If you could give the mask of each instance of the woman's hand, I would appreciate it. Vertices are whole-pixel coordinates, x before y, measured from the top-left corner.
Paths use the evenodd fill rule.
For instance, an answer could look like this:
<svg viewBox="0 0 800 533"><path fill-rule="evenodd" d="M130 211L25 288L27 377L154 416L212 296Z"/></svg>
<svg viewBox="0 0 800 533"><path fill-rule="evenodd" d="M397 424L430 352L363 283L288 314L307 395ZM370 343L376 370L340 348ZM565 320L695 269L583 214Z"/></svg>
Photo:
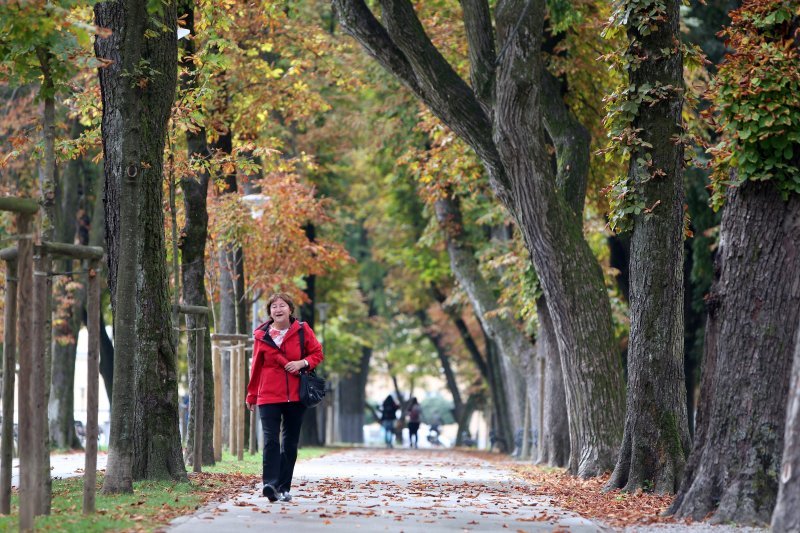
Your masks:
<svg viewBox="0 0 800 533"><path fill-rule="evenodd" d="M305 360L301 360L297 361L292 361L288 362L285 366L285 370L293 374L298 374L301 370L306 368Z"/></svg>
<svg viewBox="0 0 800 533"><path fill-rule="evenodd" d="M246 401L246 406L248 410L253 411L254 411L255 405L256 404L247 403Z"/></svg>

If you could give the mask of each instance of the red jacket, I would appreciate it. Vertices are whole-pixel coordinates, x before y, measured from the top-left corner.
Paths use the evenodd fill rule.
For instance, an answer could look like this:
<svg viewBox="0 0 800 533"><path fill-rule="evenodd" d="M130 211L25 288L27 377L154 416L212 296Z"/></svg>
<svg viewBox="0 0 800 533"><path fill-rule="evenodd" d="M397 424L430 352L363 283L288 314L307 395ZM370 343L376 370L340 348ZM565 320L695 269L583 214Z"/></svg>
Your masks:
<svg viewBox="0 0 800 533"><path fill-rule="evenodd" d="M254 352L249 384L248 382L246 402L259 405L275 403L299 401L299 377L283 369L288 362L301 359L299 336L300 322L292 317L290 326L280 347L276 346L268 332L272 319L258 327L254 333ZM303 323L305 347L305 358L309 364L309 370L313 369L323 361L322 347L307 323Z"/></svg>

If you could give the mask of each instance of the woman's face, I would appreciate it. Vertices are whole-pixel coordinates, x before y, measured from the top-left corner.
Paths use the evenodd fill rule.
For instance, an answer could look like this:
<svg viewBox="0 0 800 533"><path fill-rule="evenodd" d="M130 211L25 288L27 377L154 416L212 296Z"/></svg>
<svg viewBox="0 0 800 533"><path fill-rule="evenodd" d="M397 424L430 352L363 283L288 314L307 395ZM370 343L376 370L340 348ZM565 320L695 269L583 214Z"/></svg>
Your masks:
<svg viewBox="0 0 800 533"><path fill-rule="evenodd" d="M279 322L283 322L288 321L291 311L289 305L282 299L278 298L271 304L269 309L270 315L275 321Z"/></svg>

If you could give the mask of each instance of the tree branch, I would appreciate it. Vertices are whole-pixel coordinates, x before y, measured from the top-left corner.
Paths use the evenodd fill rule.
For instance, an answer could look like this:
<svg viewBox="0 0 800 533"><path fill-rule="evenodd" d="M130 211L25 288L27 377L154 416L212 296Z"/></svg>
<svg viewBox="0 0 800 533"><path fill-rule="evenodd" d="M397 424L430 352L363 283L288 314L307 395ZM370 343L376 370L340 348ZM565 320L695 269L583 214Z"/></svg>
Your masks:
<svg viewBox="0 0 800 533"><path fill-rule="evenodd" d="M589 131L574 115L564 101L561 81L544 68L541 86L541 105L545 127L556 149L557 166L556 185L577 217L582 217L589 167L589 160L591 137Z"/></svg>
<svg viewBox="0 0 800 533"><path fill-rule="evenodd" d="M374 58L411 89L430 109L441 120L469 145L481 159L488 171L490 179L499 192L508 190L508 181L496 147L492 139L492 122L481 106L473 92L451 67L429 39L408 0L382 0L384 28L376 19L363 0L332 0L332 4L340 19L344 31L356 38Z"/></svg>
<svg viewBox="0 0 800 533"><path fill-rule="evenodd" d="M473 89L478 99L483 105L485 111L490 115L494 99L495 50L494 35L489 7L487 0L460 0L462 7L469 52L469 57L471 68L471 81Z"/></svg>

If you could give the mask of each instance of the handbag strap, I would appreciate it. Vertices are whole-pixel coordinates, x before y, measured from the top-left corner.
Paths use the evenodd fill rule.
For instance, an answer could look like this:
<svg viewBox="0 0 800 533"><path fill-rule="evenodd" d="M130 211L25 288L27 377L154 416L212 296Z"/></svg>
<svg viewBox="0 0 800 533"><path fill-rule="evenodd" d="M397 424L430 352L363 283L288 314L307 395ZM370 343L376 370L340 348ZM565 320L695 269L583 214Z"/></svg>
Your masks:
<svg viewBox="0 0 800 533"><path fill-rule="evenodd" d="M300 321L299 320L299 324L300 328L298 332L300 345L300 356L302 360L305 356L304 335L304 322Z"/></svg>

